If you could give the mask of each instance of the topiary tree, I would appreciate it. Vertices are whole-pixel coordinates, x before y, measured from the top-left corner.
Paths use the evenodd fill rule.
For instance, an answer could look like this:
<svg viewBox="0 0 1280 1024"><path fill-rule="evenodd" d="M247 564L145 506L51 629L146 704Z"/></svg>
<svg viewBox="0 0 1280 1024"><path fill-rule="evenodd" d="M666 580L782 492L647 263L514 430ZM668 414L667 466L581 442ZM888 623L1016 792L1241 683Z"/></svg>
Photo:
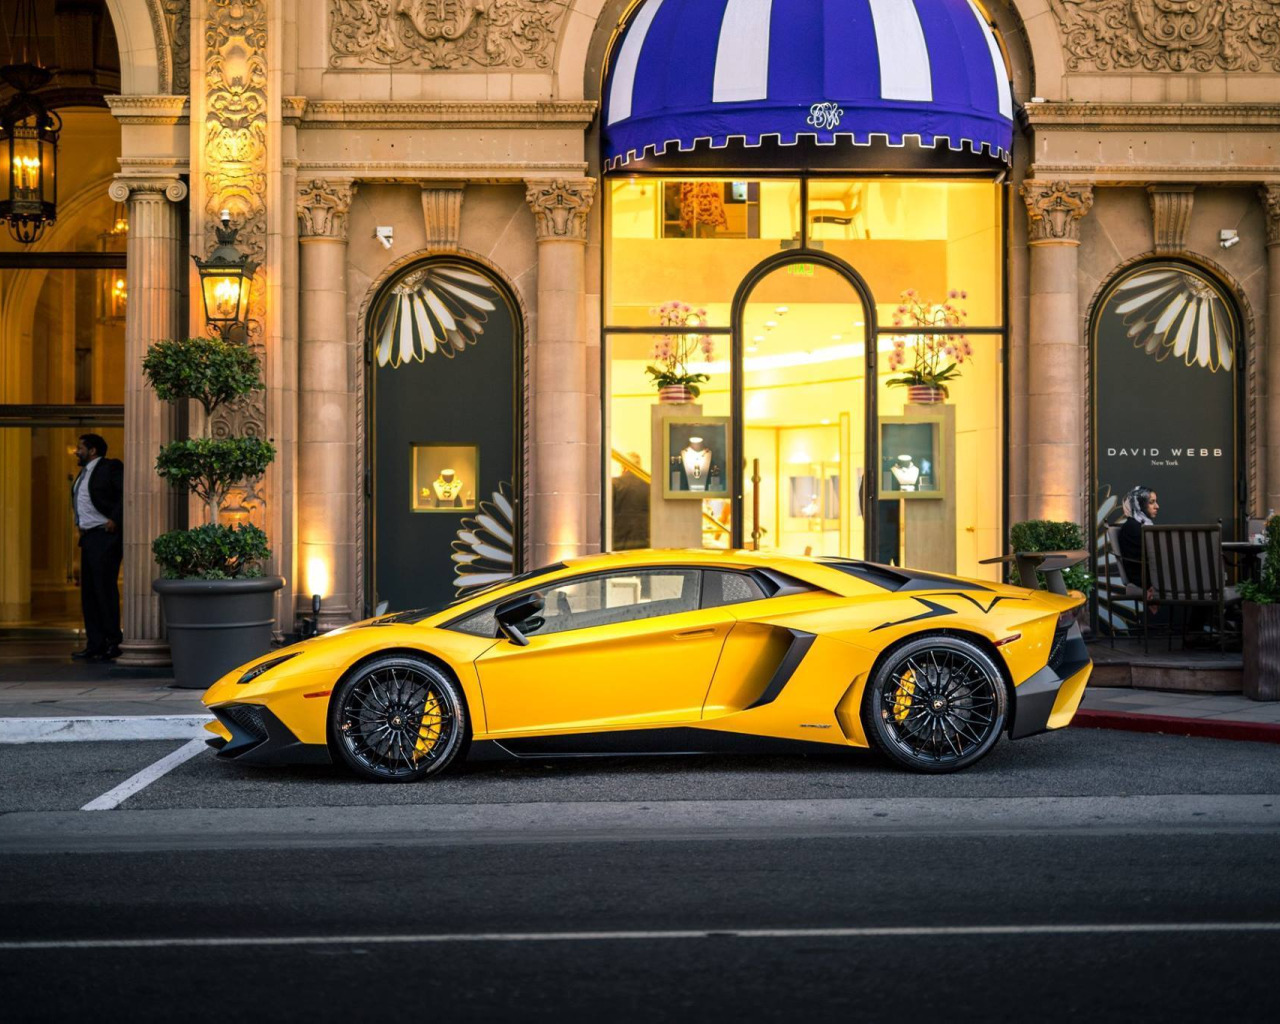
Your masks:
<svg viewBox="0 0 1280 1024"><path fill-rule="evenodd" d="M174 402L189 400L198 402L206 412L203 437L169 442L161 446L156 465L158 474L175 486L184 487L203 501L207 511L207 524L188 531L171 531L154 540L153 552L165 578L220 579L262 575L262 563L270 556L264 531L248 523L238 528L219 523L219 509L231 488L262 475L276 456L273 444L257 437L212 438L209 433L212 414L226 403L264 389L261 365L255 353L243 344L215 337L164 340L150 345L142 366L147 382L162 400Z"/></svg>
<svg viewBox="0 0 1280 1024"><path fill-rule="evenodd" d="M1065 521L1029 520L1015 523L1010 527L1010 543L1014 552L1074 551L1086 548L1083 531L1078 524ZM1063 571L1062 578L1067 590L1077 590L1086 595L1090 593L1094 584L1094 578L1083 566L1075 565ZM1037 573L1039 585L1044 586L1043 573Z"/></svg>

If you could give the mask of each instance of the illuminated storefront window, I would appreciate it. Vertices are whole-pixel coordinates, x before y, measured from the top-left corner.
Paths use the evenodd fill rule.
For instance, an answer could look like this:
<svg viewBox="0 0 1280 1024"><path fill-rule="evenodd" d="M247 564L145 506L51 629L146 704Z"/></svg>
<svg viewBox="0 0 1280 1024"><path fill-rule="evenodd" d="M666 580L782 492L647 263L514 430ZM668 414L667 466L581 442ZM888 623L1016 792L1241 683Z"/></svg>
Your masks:
<svg viewBox="0 0 1280 1024"><path fill-rule="evenodd" d="M631 177L612 180L607 191L606 323L610 496L607 519L614 548L663 543L663 532L645 529L661 517L661 488L648 481L671 471L654 425L659 394L647 369L673 344L672 328L658 328L662 307L674 301L704 314L677 333L695 332L700 343L688 369L707 376L690 408L697 416L729 418L737 477L729 495L702 501L701 544L827 556L866 557L988 578L996 572L978 561L1001 552L1003 493L1002 191L988 181L777 179ZM916 419L935 423L940 465L915 466L938 483L935 491L889 494L878 483L904 452L885 450L908 435L878 430L878 424ZM916 350L936 344L935 370L946 371L946 396L926 394L892 383L913 366Z"/></svg>

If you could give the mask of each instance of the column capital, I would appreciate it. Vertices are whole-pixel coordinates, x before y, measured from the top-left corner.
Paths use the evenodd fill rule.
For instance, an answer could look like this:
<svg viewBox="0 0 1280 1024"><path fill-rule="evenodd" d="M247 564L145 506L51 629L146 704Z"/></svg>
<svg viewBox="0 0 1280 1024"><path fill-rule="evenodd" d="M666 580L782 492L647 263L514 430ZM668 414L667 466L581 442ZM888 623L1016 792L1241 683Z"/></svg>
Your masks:
<svg viewBox="0 0 1280 1024"><path fill-rule="evenodd" d="M596 191L596 183L593 178L575 179L536 180L527 182L526 201L534 213L538 241L558 240L587 241L587 219Z"/></svg>
<svg viewBox="0 0 1280 1024"><path fill-rule="evenodd" d="M126 202L138 195L162 196L170 202L179 203L188 196L188 185L178 176L138 176L116 175L108 187L108 194L114 202Z"/></svg>
<svg viewBox="0 0 1280 1024"><path fill-rule="evenodd" d="M347 215L353 198L354 184L351 179L313 179L299 185L297 204L299 235L300 239L323 238L341 241L347 241Z"/></svg>
<svg viewBox="0 0 1280 1024"><path fill-rule="evenodd" d="M1092 184L1028 179L1022 183L1020 190L1026 204L1029 218L1029 245L1042 244L1079 245L1079 221L1093 206L1093 188Z"/></svg>
<svg viewBox="0 0 1280 1024"><path fill-rule="evenodd" d="M1259 194L1263 205L1266 222L1268 247L1280 246L1280 183L1265 183L1259 187Z"/></svg>

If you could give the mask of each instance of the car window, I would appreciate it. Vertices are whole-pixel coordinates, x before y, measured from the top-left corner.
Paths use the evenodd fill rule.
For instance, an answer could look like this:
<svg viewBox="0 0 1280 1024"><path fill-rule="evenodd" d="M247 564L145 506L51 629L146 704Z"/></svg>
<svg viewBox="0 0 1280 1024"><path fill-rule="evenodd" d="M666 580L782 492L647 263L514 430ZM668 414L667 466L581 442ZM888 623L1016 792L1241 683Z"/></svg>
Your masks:
<svg viewBox="0 0 1280 1024"><path fill-rule="evenodd" d="M651 618L696 610L700 607L700 572L695 569L652 568L622 571L556 584L541 591L545 603L539 622L535 619L525 631L528 635L541 635Z"/></svg>
<svg viewBox="0 0 1280 1024"><path fill-rule="evenodd" d="M450 624L448 628L457 631L481 637L494 638L498 637L497 622L495 614L496 605L491 605L463 619Z"/></svg>
<svg viewBox="0 0 1280 1024"><path fill-rule="evenodd" d="M757 581L743 573L715 570L705 570L703 576L702 608L712 608L763 599L767 596Z"/></svg>

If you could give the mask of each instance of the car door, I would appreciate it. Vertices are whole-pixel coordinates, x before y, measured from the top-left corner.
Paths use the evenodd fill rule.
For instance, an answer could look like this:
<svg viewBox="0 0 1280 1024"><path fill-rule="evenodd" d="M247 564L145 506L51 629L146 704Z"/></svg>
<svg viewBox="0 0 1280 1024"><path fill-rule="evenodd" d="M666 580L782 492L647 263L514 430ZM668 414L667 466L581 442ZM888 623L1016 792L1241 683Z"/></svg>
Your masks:
<svg viewBox="0 0 1280 1024"><path fill-rule="evenodd" d="M522 629L528 641L527 647L503 640L476 660L491 734L577 732L697 721L723 642L735 620L724 607L702 608L702 572L696 568L647 566L575 577L540 589L545 601L542 617Z"/></svg>

